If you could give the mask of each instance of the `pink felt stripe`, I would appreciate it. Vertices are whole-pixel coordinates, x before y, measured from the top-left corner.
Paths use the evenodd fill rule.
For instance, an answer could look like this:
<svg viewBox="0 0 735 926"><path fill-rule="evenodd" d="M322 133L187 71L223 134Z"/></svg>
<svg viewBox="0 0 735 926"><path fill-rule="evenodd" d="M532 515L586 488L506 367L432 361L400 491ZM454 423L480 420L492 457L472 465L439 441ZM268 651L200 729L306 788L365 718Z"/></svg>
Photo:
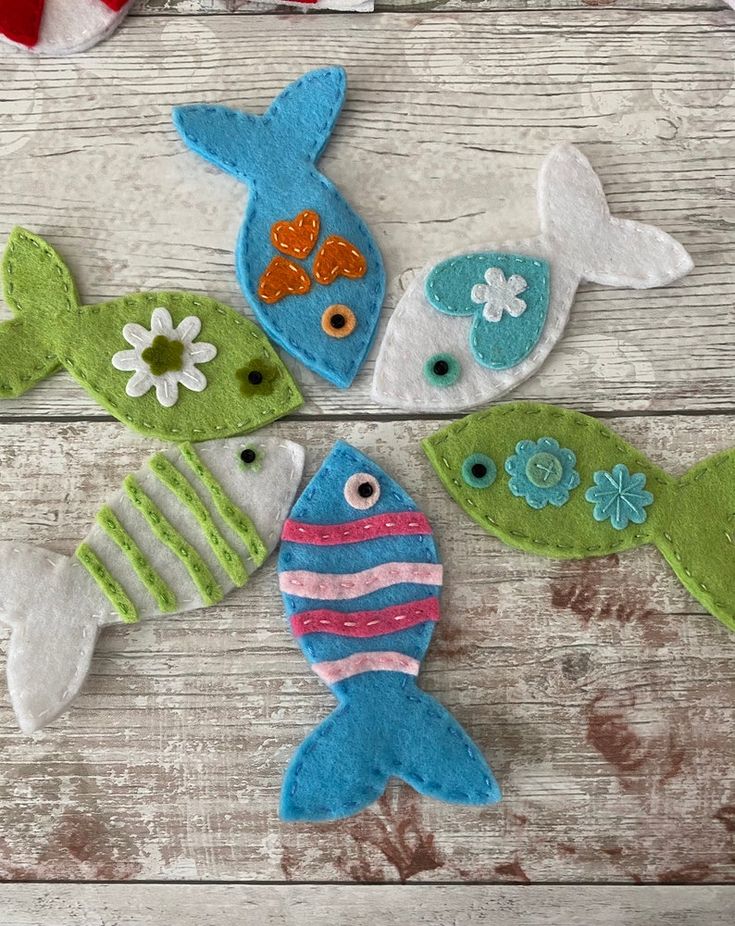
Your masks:
<svg viewBox="0 0 735 926"><path fill-rule="evenodd" d="M342 636L365 638L399 631L427 621L438 621L440 617L438 598L432 597L427 599L399 605L394 605L378 610L367 610L349 613L326 609L309 610L291 616L291 625L294 636L300 637L310 633L330 633Z"/></svg>
<svg viewBox="0 0 735 926"><path fill-rule="evenodd" d="M285 571L280 574L279 583L281 592L307 598L326 600L349 600L400 583L423 584L441 586L443 572L441 564L428 563L390 562L355 573L339 574L321 573L303 570Z"/></svg>
<svg viewBox="0 0 735 926"><path fill-rule="evenodd" d="M433 533L428 521L423 514L416 512L405 512L401 513L377 515L349 522L324 525L307 523L289 519L285 522L281 540L320 546L336 545L359 542L364 540L392 536L401 536Z"/></svg>
<svg viewBox="0 0 735 926"><path fill-rule="evenodd" d="M418 675L420 665L418 660L400 653L392 651L378 651L357 653L339 660L321 662L313 664L312 668L319 677L327 684L332 684L355 675L371 671L396 671L414 676Z"/></svg>

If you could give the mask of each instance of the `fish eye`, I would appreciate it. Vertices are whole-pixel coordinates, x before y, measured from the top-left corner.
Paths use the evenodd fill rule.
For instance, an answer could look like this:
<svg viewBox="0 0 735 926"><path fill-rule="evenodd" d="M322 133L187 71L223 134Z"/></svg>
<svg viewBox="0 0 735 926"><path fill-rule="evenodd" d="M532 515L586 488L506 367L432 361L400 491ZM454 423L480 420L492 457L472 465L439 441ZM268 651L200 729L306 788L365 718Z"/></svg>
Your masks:
<svg viewBox="0 0 735 926"><path fill-rule="evenodd" d="M348 306L341 304L335 304L328 307L322 315L321 321L322 329L328 336L339 339L347 337L352 334L357 325L357 320L355 314Z"/></svg>
<svg viewBox="0 0 735 926"><path fill-rule="evenodd" d="M453 385L459 379L461 371L461 366L459 362L453 355L446 353L439 353L428 358L424 365L424 375L430 384L442 388Z"/></svg>
<svg viewBox="0 0 735 926"><path fill-rule="evenodd" d="M492 459L486 455L481 453L476 453L466 457L461 467L463 481L471 487L477 489L482 489L490 487L494 482L497 476L497 469L496 465Z"/></svg>
<svg viewBox="0 0 735 926"><path fill-rule="evenodd" d="M380 498L380 486L378 480L370 474L360 472L353 475L347 480L344 489L344 496L350 506L359 510L366 510L373 507Z"/></svg>
<svg viewBox="0 0 735 926"><path fill-rule="evenodd" d="M272 394L277 385L279 378L279 372L276 366L264 359L255 361L249 365L239 369L234 373L239 383L240 391L244 396L253 396L257 395L264 396Z"/></svg>
<svg viewBox="0 0 735 926"><path fill-rule="evenodd" d="M262 454L252 447L246 446L240 450L239 457L242 468L248 470L259 470L262 460Z"/></svg>

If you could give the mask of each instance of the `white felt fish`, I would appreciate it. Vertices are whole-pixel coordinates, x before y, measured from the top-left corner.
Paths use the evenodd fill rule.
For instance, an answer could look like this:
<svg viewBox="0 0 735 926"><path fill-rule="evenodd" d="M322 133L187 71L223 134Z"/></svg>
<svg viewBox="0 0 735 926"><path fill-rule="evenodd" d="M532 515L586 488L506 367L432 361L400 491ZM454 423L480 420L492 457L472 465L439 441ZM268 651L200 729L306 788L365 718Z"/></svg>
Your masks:
<svg viewBox="0 0 735 926"><path fill-rule="evenodd" d="M377 359L372 396L379 404L419 411L449 411L465 409L496 399L522 382L539 368L563 333L578 285L584 280L614 287L645 288L664 285L686 274L693 266L690 256L676 240L656 227L611 216L599 179L585 157L572 145L560 145L550 152L541 169L538 186L541 233L536 238L475 248L423 269L400 300L391 318Z"/></svg>
<svg viewBox="0 0 735 926"><path fill-rule="evenodd" d="M273 437L257 436L188 444L153 455L145 469L125 479L122 488L99 511L94 526L71 558L29 545L0 542L0 617L12 629L7 658L8 689L22 731L31 733L54 720L79 692L89 670L97 635L106 626L192 610L218 602L233 589L244 585L276 545L302 475L304 456L302 446Z"/></svg>

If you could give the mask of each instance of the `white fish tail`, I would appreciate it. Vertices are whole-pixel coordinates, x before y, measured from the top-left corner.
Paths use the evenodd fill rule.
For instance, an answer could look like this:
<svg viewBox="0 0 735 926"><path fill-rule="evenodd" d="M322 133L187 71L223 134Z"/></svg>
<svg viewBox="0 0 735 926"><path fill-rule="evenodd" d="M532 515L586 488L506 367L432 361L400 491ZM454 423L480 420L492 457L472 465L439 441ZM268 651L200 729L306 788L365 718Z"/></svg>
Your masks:
<svg viewBox="0 0 735 926"><path fill-rule="evenodd" d="M681 277L692 269L693 263L689 254L674 238L656 227L633 221L620 219L611 215L600 181L586 158L573 145L563 144L554 148L543 163L538 184L539 208L542 232L564 263L574 268L582 279L604 285L640 289L664 285Z"/></svg>
<svg viewBox="0 0 735 926"><path fill-rule="evenodd" d="M7 658L7 677L9 693L20 728L24 733L31 733L53 721L77 695L88 673L99 629L90 602L81 597L75 610L63 606L72 599L69 586L73 581L70 558L31 546L7 542L0 544L0 620L11 627Z"/></svg>

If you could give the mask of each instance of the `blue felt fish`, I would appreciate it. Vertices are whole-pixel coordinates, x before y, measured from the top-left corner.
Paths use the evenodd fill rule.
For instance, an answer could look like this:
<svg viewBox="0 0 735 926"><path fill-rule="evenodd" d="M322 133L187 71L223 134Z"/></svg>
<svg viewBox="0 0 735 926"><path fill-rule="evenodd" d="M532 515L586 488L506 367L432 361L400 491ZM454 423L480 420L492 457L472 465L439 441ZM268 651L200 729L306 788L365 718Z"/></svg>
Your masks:
<svg viewBox="0 0 735 926"><path fill-rule="evenodd" d="M219 106L203 105L175 107L173 122L186 143L200 155L248 184L250 196L237 247L236 262L239 281L261 324L271 337L306 366L338 386L348 388L365 359L374 336L384 296L385 276L381 256L367 227L331 182L315 168L337 120L347 89L344 69L332 67L309 72L282 91L262 117Z"/></svg>
<svg viewBox="0 0 735 926"><path fill-rule="evenodd" d="M339 441L294 507L284 526L279 563L280 586L291 627L315 673L332 689L340 704L299 747L286 773L282 790L281 815L286 820L326 820L352 815L380 797L390 777L396 775L424 794L454 803L483 805L498 801L501 795L492 773L475 744L446 709L416 686L416 676L440 614L438 597L443 575L430 525L408 494L365 455Z"/></svg>

